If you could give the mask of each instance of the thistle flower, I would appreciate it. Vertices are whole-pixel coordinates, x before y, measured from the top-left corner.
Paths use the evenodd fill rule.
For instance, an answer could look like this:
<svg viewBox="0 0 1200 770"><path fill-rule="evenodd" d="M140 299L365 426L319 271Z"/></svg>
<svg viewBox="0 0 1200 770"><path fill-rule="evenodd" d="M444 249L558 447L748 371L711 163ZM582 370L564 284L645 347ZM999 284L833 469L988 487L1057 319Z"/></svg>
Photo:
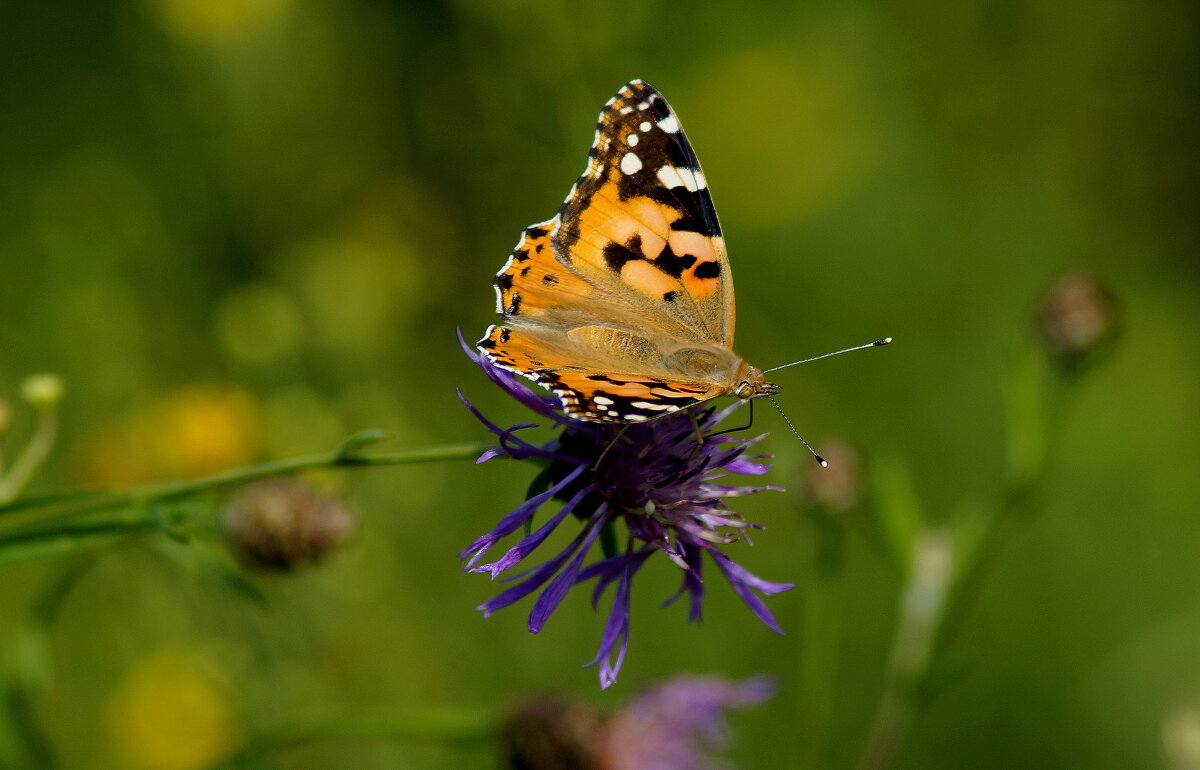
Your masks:
<svg viewBox="0 0 1200 770"><path fill-rule="evenodd" d="M745 454L765 436L745 439L714 435L714 428L741 404L721 409L699 407L646 422L618 426L568 420L556 398L532 393L511 374L496 367L463 343L463 348L494 383L537 415L563 427L557 438L541 446L524 440L516 434L533 423L503 429L490 421L459 394L466 407L499 439L500 447L486 451L477 462L505 455L518 460L531 460L544 466L541 489L530 497L460 554L466 571L501 576L528 558L570 514L583 521L582 529L563 552L506 580L516 583L479 607L486 616L540 589L528 619L528 630L537 634L573 586L595 580L591 600L595 608L608 588L613 585L613 601L596 656L588 665L600 664L599 675L603 689L614 683L626 653L629 636L631 585L637 570L657 552L681 568L682 584L666 605L685 594L689 597L689 620L699 621L704 593L702 575L706 555L755 615L773 631L782 633L760 595L768 596L794 586L762 580L731 560L721 548L748 539L747 531L763 527L749 523L726 506L727 499L778 487L725 485L718 481L732 473L759 475L767 473L766 457ZM558 512L510 548L496 561L480 563L497 542L530 525L538 508L553 499L564 502ZM626 531L624 548L606 548L603 557L583 566L596 540L613 543L618 522Z"/></svg>
<svg viewBox="0 0 1200 770"><path fill-rule="evenodd" d="M629 704L613 712L604 712L585 703L558 696L543 696L529 699L516 707L505 721L502 738L510 767L525 770L645 770L697 770L728 766L713 764L710 754L729 745L728 731L723 719L725 710L756 705L772 695L773 685L765 676L739 682L716 676L678 676L640 692Z"/></svg>
<svg viewBox="0 0 1200 770"><path fill-rule="evenodd" d="M775 688L768 678L760 677L738 682L715 676L705 677L677 677L644 692L606 724L600 748L601 766L605 770L635 770L652 767L658 770L697 770L720 767L709 761L709 752L725 748L730 743L723 715L728 708L753 706L769 698Z"/></svg>

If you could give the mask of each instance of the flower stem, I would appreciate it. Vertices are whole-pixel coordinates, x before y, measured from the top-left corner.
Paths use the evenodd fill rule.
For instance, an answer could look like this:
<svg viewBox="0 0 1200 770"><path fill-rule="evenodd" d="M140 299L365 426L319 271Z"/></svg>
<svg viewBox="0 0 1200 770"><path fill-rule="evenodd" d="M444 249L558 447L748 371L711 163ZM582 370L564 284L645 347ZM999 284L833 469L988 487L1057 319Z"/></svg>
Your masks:
<svg viewBox="0 0 1200 770"><path fill-rule="evenodd" d="M884 770L893 764L919 703L918 690L932 656L934 640L945 609L949 582L953 573L953 549L950 537L943 532L927 531L919 535L914 546L909 575L901 594L900 613L884 680L884 690L858 766L858 770Z"/></svg>
<svg viewBox="0 0 1200 770"><path fill-rule="evenodd" d="M995 508L979 536L953 550L947 535L927 532L917 538L911 570L901 598L900 616L884 683L884 689L858 770L883 770L893 763L916 710L930 698L928 679L933 664L941 659L959 635L1006 543L1016 528L1038 510L1039 494L1047 477L1064 412L1065 398L1074 379L1047 367L1046 361L1032 354L1012 367L1006 386L1007 461ZM927 550L934 535L942 541L943 556ZM945 568L933 569L921 560L932 558ZM959 563L956 569L950 569L951 561Z"/></svg>
<svg viewBox="0 0 1200 770"><path fill-rule="evenodd" d="M18 496L47 457L54 443L58 428L58 415L56 409L38 409L37 423L32 437L7 474L0 475L0 509Z"/></svg>
<svg viewBox="0 0 1200 770"><path fill-rule="evenodd" d="M346 451L344 446L328 452L274 461L224 472L200 480L154 484L122 492L101 492L31 498L0 505L0 517L24 511L49 510L68 515L131 507L146 507L267 477L321 468L360 468L473 458L494 445L487 443L471 443L388 452L361 454Z"/></svg>
<svg viewBox="0 0 1200 770"><path fill-rule="evenodd" d="M263 729L255 735L234 759L253 758L298 745L324 740L373 739L438 742L458 745L478 743L495 739L499 731L499 718L495 713L473 709L411 709L344 713L338 712L300 716Z"/></svg>

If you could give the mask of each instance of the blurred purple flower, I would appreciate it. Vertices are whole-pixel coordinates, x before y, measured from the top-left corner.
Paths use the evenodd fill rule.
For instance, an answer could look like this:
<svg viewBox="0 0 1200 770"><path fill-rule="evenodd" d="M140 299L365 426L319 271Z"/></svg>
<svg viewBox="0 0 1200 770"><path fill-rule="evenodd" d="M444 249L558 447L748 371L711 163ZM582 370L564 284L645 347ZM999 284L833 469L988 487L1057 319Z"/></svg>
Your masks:
<svg viewBox="0 0 1200 770"><path fill-rule="evenodd" d="M756 705L769 697L775 688L767 677L761 677L739 682L720 677L681 677L670 680L641 694L625 708L612 717L605 727L599 750L599 766L607 770L698 770L720 766L709 762L708 753L728 747L729 737L723 717L726 709Z"/></svg>
<svg viewBox="0 0 1200 770"><path fill-rule="evenodd" d="M573 585L595 579L592 600L595 607L608 587L614 585L614 599L596 657L588 665L598 664L602 688L614 683L627 650L631 583L637 571L655 551L663 553L683 570L682 585L666 604L687 593L690 601L689 621L700 619L704 588L701 576L705 552L756 616L773 631L783 633L758 593L768 596L794 586L761 580L731 560L719 547L747 538L747 530L762 528L747 522L727 507L724 500L778 487L740 487L716 483L731 473L762 475L769 469L764 456L748 456L744 453L764 437L743 439L710 435L718 423L740 406L740 402L724 409L694 408L693 414L675 413L644 423L621 426L574 421L566 418L557 399L532 392L512 374L496 367L463 342L463 348L496 384L540 417L550 419L564 428L560 436L544 445L529 443L515 434L535 424L521 424L506 429L493 424L459 394L464 404L499 440L500 446L481 455L479 463L501 455L543 463L544 490L534 494L461 553L466 571L490 573L494 578L524 562L571 513L585 524L573 541L559 555L506 579L516 584L478 607L487 615L541 589L528 619L529 630L537 634ZM530 524L538 508L552 499L566 501L557 513L506 551L497 561L480 563L494 544ZM623 521L627 534L624 550L608 548L604 558L583 566L593 543L614 533L617 521ZM707 438L697 441L697 431Z"/></svg>
<svg viewBox="0 0 1200 770"><path fill-rule="evenodd" d="M626 706L607 714L584 702L557 696L537 696L518 703L505 720L501 736L509 767L522 770L708 770L728 766L714 762L710 755L727 747L731 740L723 718L727 709L757 705L771 695L774 689L768 677L758 677L741 682L719 677L678 676L640 693Z"/></svg>

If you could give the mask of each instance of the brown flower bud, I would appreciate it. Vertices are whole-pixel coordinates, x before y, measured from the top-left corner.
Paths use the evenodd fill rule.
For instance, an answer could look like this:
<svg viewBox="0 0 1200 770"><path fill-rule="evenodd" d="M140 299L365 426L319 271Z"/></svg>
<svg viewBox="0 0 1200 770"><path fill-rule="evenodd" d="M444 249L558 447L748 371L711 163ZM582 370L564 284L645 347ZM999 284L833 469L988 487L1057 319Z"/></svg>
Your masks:
<svg viewBox="0 0 1200 770"><path fill-rule="evenodd" d="M336 547L350 535L354 527L354 515L340 498L320 492L308 485L291 479L279 478L254 483L241 490L228 504L225 513L226 536L236 552L248 565L267 569L286 570L317 561Z"/></svg>
<svg viewBox="0 0 1200 770"><path fill-rule="evenodd" d="M1119 309L1115 298L1111 292L1091 277L1084 274L1070 274L1061 278L1052 288L1044 299L1037 316L1037 326L1044 344L1050 353L1065 363L1075 364L1113 338L1118 328Z"/></svg>
<svg viewBox="0 0 1200 770"><path fill-rule="evenodd" d="M519 770L596 770L600 768L596 756L596 743L601 732L602 716L584 704L553 696L543 696L526 701L515 708L503 723L501 739L510 769Z"/></svg>
<svg viewBox="0 0 1200 770"><path fill-rule="evenodd" d="M863 495L863 475L861 462L857 451L850 444L835 439L818 447L819 454L827 460L829 467L822 467L814 463L808 463L807 479L804 488L809 501L836 513L853 509L861 502Z"/></svg>

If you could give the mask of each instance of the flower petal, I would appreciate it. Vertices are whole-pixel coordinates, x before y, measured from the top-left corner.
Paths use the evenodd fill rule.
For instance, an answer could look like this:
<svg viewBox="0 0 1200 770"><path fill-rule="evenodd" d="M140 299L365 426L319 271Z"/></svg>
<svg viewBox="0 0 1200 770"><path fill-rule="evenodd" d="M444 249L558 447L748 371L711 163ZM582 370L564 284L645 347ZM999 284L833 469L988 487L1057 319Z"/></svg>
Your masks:
<svg viewBox="0 0 1200 770"><path fill-rule="evenodd" d="M490 572L494 577L523 560L526 556L540 545L557 527L566 516L571 513L584 497L594 492L594 485L588 484L581 489L558 512L535 532L509 549L502 558L490 564L482 565L472 568L472 572Z"/></svg>
<svg viewBox="0 0 1200 770"><path fill-rule="evenodd" d="M575 557L567 567L559 574L554 579L538 597L528 619L528 627L531 632L538 633L553 612L577 580L581 565L604 523L606 506L602 503L581 534L587 534Z"/></svg>
<svg viewBox="0 0 1200 770"><path fill-rule="evenodd" d="M627 650L629 635L629 614L631 582L634 574L642 562L631 558L626 560L625 567L618 582L612 608L603 633L597 656L584 667L601 663L599 676L602 689L606 689L615 683ZM613 650L617 649L614 660Z"/></svg>
<svg viewBox="0 0 1200 770"><path fill-rule="evenodd" d="M459 555L460 559L471 559L462 569L468 572L495 543L513 532L532 516L540 506L577 478L584 471L584 466L580 466L547 490L527 500L511 513L504 517L496 527L476 540Z"/></svg>
<svg viewBox="0 0 1200 770"><path fill-rule="evenodd" d="M459 328L456 332L463 350L474 362L482 368L487 376L507 393L523 405L542 416L558 421L562 421L562 415L553 408L559 403L551 396L542 396L529 389L512 373L495 366L487 357L467 344Z"/></svg>
<svg viewBox="0 0 1200 770"><path fill-rule="evenodd" d="M709 554L730 583L735 591L762 622L778 634L783 633L766 605L751 589L757 589L768 595L793 588L795 584L781 584L769 583L758 578L730 560L727 556L715 548L709 548Z"/></svg>

